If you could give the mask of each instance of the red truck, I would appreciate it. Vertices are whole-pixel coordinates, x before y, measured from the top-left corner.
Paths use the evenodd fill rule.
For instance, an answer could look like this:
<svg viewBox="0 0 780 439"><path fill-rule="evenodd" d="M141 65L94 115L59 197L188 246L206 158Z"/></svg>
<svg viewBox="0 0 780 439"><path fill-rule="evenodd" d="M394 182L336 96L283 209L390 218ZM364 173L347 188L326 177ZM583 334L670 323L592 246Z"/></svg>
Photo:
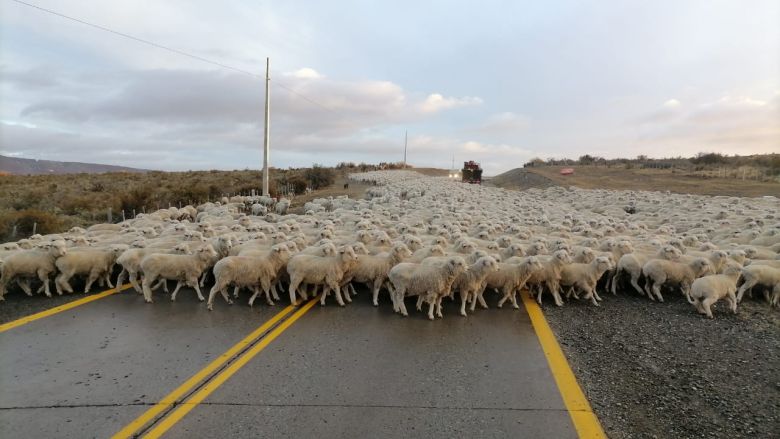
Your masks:
<svg viewBox="0 0 780 439"><path fill-rule="evenodd" d="M472 160L473 161L466 161L461 171L462 177L462 182L466 183L475 184L481 184L482 180L482 169L480 166L480 164Z"/></svg>

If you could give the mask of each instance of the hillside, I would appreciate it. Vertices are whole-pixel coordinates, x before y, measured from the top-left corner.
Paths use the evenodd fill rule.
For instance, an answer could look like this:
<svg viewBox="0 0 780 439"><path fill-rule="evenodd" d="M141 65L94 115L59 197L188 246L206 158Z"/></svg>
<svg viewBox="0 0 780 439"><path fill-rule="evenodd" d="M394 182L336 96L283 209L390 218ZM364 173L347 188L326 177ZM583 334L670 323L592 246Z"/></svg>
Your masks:
<svg viewBox="0 0 780 439"><path fill-rule="evenodd" d="M147 172L147 170L125 167L109 165L75 162L66 162L9 157L0 155L0 173L4 174L23 175L40 175L90 173L123 172Z"/></svg>
<svg viewBox="0 0 780 439"><path fill-rule="evenodd" d="M533 187L564 186L573 186L586 189L632 190L666 191L707 195L743 196L752 197L768 195L777 195L780 191L780 183L776 182L734 178L718 178L692 174L676 169L649 169L597 166L571 166L576 172L572 175L560 175L561 166L544 166L529 168L517 168L495 177L490 181L493 185L504 188L521 190Z"/></svg>

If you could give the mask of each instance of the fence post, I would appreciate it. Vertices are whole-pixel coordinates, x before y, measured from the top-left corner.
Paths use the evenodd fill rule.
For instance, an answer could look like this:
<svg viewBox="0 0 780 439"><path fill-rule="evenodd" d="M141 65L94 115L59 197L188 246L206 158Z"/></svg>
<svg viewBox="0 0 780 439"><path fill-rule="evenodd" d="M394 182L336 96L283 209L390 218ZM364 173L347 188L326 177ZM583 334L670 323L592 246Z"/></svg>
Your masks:
<svg viewBox="0 0 780 439"><path fill-rule="evenodd" d="M107 221L108 223L112 223L112 209L109 207L107 210Z"/></svg>
<svg viewBox="0 0 780 439"><path fill-rule="evenodd" d="M136 216L136 211L134 208L133 210L132 214L133 213L132 217L135 218Z"/></svg>
<svg viewBox="0 0 780 439"><path fill-rule="evenodd" d="M125 212L124 208L122 211L122 220L123 222L126 221Z"/></svg>
<svg viewBox="0 0 780 439"><path fill-rule="evenodd" d="M33 224L32 235L35 235L37 231L37 222L34 222Z"/></svg>
<svg viewBox="0 0 780 439"><path fill-rule="evenodd" d="M18 226L14 225L12 231L12 237L15 238L16 238L17 232L17 227Z"/></svg>

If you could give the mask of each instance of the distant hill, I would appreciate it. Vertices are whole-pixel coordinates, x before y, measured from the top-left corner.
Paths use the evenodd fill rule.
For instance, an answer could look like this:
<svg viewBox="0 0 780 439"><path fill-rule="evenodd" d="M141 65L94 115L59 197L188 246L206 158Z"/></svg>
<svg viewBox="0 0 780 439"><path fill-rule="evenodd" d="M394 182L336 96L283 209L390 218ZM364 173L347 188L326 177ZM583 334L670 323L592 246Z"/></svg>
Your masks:
<svg viewBox="0 0 780 439"><path fill-rule="evenodd" d="M148 170L118 166L76 162L66 162L9 157L0 155L0 174L27 175L58 174L95 173L120 172L147 172Z"/></svg>
<svg viewBox="0 0 780 439"><path fill-rule="evenodd" d="M494 177L488 180L486 184L508 189L516 189L520 190L532 188L544 188L557 186L557 183L549 178L530 172L524 168L516 168Z"/></svg>

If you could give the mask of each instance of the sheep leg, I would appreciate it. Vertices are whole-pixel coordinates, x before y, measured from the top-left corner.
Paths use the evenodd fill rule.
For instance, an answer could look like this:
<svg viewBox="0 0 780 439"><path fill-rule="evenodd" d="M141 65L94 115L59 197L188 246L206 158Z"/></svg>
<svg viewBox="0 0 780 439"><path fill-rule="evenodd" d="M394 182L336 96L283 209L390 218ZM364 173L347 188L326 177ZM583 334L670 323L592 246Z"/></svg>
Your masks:
<svg viewBox="0 0 780 439"><path fill-rule="evenodd" d="M737 313L737 302L736 298L735 293L734 291L729 291L727 294L726 299L729 303L729 306L732 312L735 314Z"/></svg>
<svg viewBox="0 0 780 439"><path fill-rule="evenodd" d="M336 298L339 305L340 306L345 306L345 304L342 298L341 290L340 286L336 283L334 286Z"/></svg>
<svg viewBox="0 0 780 439"><path fill-rule="evenodd" d="M382 284L382 280L380 279L375 279L373 283L372 298L372 302L374 307L378 306L378 300L379 292L381 288Z"/></svg>
<svg viewBox="0 0 780 439"><path fill-rule="evenodd" d="M739 290L736 296L738 302L741 302L743 297L744 293L749 290L758 283L756 279L746 279L745 281L739 289Z"/></svg>
<svg viewBox="0 0 780 439"><path fill-rule="evenodd" d="M240 288L237 284L235 287L234 285L233 297L237 299L239 296Z"/></svg>
<svg viewBox="0 0 780 439"><path fill-rule="evenodd" d="M330 288L328 285L324 285L323 292L320 299L320 304L321 306L325 306L325 301L328 294L330 290Z"/></svg>
<svg viewBox="0 0 780 439"><path fill-rule="evenodd" d="M517 295L520 292L513 290L510 291L510 295L509 298L513 309L519 309L519 306L517 302Z"/></svg>
<svg viewBox="0 0 780 439"><path fill-rule="evenodd" d="M434 311L436 300L431 300L430 302L429 300L429 305L428 316L429 320L434 320Z"/></svg>
<svg viewBox="0 0 780 439"><path fill-rule="evenodd" d="M405 300L405 289L397 289L397 297L396 299L398 307L400 312L404 317L408 316L408 313L406 308L404 298Z"/></svg>
<svg viewBox="0 0 780 439"><path fill-rule="evenodd" d="M548 281L547 286L550 290L554 298L556 306L561 306L563 305L563 301L560 295L559 288L559 286L557 282L549 282Z"/></svg>
<svg viewBox="0 0 780 439"><path fill-rule="evenodd" d="M441 302L443 298L443 295L442 297L438 297L438 298L436 301L436 316L439 318L443 318L443 315L441 309Z"/></svg>
<svg viewBox="0 0 780 439"><path fill-rule="evenodd" d="M153 301L152 295L152 291L150 287L152 282L156 281L156 277L148 275L145 275L142 281L142 289L145 301L148 303L152 303Z"/></svg>
<svg viewBox="0 0 780 439"><path fill-rule="evenodd" d="M497 305L498 308L502 308L502 307L506 300L508 300L510 292L508 288L504 287L501 291L502 293L502 297L499 301Z"/></svg>
<svg viewBox="0 0 780 439"><path fill-rule="evenodd" d="M618 276L619 272L616 270L614 275L612 276L610 284L610 288L613 295L616 295L617 285Z"/></svg>
<svg viewBox="0 0 780 439"><path fill-rule="evenodd" d="M33 295L31 289L30 284L28 279L19 279L17 278L16 282L19 287L24 291L26 295L31 296ZM55 287L59 295L63 295L57 284L55 278Z"/></svg>
<svg viewBox="0 0 780 439"><path fill-rule="evenodd" d="M482 309L488 309L488 306L483 296L485 290L484 289L477 295L476 299L479 303ZM475 307L473 303L472 306L472 311L473 311Z"/></svg>
<svg viewBox="0 0 780 439"><path fill-rule="evenodd" d="M111 270L104 272L104 278L109 288L115 288L115 286L111 283L110 276ZM119 286L119 285L120 284L116 285Z"/></svg>
<svg viewBox="0 0 780 439"><path fill-rule="evenodd" d="M461 304L460 314L465 317L467 316L466 309L466 304L468 300L469 296L469 294L467 290L461 290L460 292Z"/></svg>
<svg viewBox="0 0 780 439"><path fill-rule="evenodd" d="M651 301L655 301L655 299L650 287L651 284L653 284L653 280L652 282L650 278L647 278L645 282L645 288L647 291L647 295L650 299Z"/></svg>
<svg viewBox="0 0 780 439"><path fill-rule="evenodd" d="M280 299L278 295L277 287L282 288L281 285L281 281L276 281L278 282L273 283L271 292L272 294L273 300L279 301Z"/></svg>
<svg viewBox="0 0 780 439"><path fill-rule="evenodd" d="M712 319L714 317L711 310L711 306L717 301L717 298L711 297L706 297L702 302L702 306L708 318Z"/></svg>
<svg viewBox="0 0 780 439"><path fill-rule="evenodd" d="M116 284L117 286L121 286L125 276L127 273L126 269L123 267L117 277Z"/></svg>
<svg viewBox="0 0 780 439"><path fill-rule="evenodd" d="M296 291L300 283L300 279L291 278L291 281L289 287L289 293L291 305L295 306L296 298Z"/></svg>
<svg viewBox="0 0 780 439"><path fill-rule="evenodd" d="M203 302L205 299L201 292L197 276L194 276L187 280L186 282L192 286L195 290L197 294L199 301Z"/></svg>
<svg viewBox="0 0 780 439"><path fill-rule="evenodd" d="M423 297L420 295L419 294L417 298L416 307L417 311L422 311L422 309Z"/></svg>
<svg viewBox="0 0 780 439"><path fill-rule="evenodd" d="M73 293L73 289L69 283L69 279L72 277L72 273L61 272L55 279L55 288L60 296L63 290L69 293Z"/></svg>
<svg viewBox="0 0 780 439"><path fill-rule="evenodd" d="M655 295L659 302L663 302L663 298L661 294L661 288L662 283L655 283L652 288L652 291Z"/></svg>
<svg viewBox="0 0 780 439"><path fill-rule="evenodd" d="M176 296L178 292L183 284L184 283L180 280L178 280L175 288L172 294L171 295L171 301L175 301Z"/></svg>
<svg viewBox="0 0 780 439"><path fill-rule="evenodd" d="M591 289L591 285L587 285L583 287L585 294L584 298L592 300L591 301L591 303L595 306L599 306L599 304L597 300L596 301L595 289Z"/></svg>
<svg viewBox="0 0 780 439"><path fill-rule="evenodd" d="M43 282L44 288L45 293L47 297L51 297L51 294L49 286L49 280L48 275L49 273L39 269L37 273L40 281Z"/></svg>
<svg viewBox="0 0 780 439"><path fill-rule="evenodd" d="M135 291L139 294L143 293L142 289L138 282L137 275L138 277L138 272L133 271L129 273L129 281L133 287Z"/></svg>
<svg viewBox="0 0 780 439"><path fill-rule="evenodd" d="M349 290L349 284L347 284L343 290L343 295L346 300L347 303L351 303L352 301L351 297L348 290Z"/></svg>
<svg viewBox="0 0 780 439"><path fill-rule="evenodd" d="M97 279L99 275L93 271L91 271L87 279L85 286L84 294L87 294L90 290L92 285Z"/></svg>
<svg viewBox="0 0 780 439"><path fill-rule="evenodd" d="M638 282L639 280L639 274L634 274L632 273L630 278L630 282L631 284L640 295L643 296L645 295L645 291L641 288Z"/></svg>

